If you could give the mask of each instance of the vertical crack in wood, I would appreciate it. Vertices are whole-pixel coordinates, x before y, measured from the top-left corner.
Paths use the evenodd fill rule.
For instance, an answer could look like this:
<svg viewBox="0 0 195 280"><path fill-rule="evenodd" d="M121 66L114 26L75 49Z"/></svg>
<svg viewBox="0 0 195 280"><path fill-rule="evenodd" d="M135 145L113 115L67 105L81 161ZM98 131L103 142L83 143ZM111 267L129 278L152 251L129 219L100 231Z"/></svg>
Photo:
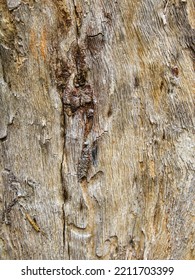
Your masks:
<svg viewBox="0 0 195 280"><path fill-rule="evenodd" d="M87 244L88 258L94 258L95 254L95 245L94 241L95 225L95 211L92 199L89 193L88 188L88 183L87 179L88 171L92 162L91 149L92 149L91 144L88 137L93 128L94 120L94 110L95 104L93 94L93 88L90 83L87 85L87 73L88 69L85 61L85 55L82 50L79 42L80 36L81 18L78 9L77 4L75 0L73 0L74 13L75 17L75 26L76 46L74 52L74 58L75 62L76 74L74 80L74 85L77 91L79 91L80 101L79 106L74 109L73 103L72 106L72 116L78 112L82 112L82 119L84 122L84 133L82 141L82 146L80 158L78 163L77 172L77 176L79 185L81 189L82 195L88 209L88 219L86 228L81 228L72 223L68 225L68 254L70 260L71 258L71 243L71 231L83 236L85 235L89 237Z"/></svg>
<svg viewBox="0 0 195 280"><path fill-rule="evenodd" d="M62 156L61 163L60 171L61 177L62 190L63 198L62 210L63 228L63 254L65 254L65 218L65 212L64 208L67 197L65 186L64 174L63 170L65 157L65 152L66 136L65 138L66 132L66 130L65 123L66 125L65 116L66 118L64 110L63 98L61 98L62 106L62 113L61 111L62 118L63 136Z"/></svg>
<svg viewBox="0 0 195 280"><path fill-rule="evenodd" d="M65 237L66 232L65 228L66 226L65 219L66 221L65 216L64 203L62 205L62 217L63 231L63 258L65 255L65 240L66 242Z"/></svg>
<svg viewBox="0 0 195 280"><path fill-rule="evenodd" d="M79 14L77 10L77 6L75 2L75 0L71 0L73 1L74 10L75 18L75 23L76 23L75 27L75 31L76 43L78 51L76 52L80 52L79 40L80 34L80 24L81 26L80 19L81 21ZM76 65L77 75L79 75L80 69L79 70L80 66L79 68L78 58L76 57L75 63ZM78 54L77 55L78 57Z"/></svg>
<svg viewBox="0 0 195 280"><path fill-rule="evenodd" d="M79 12L78 14L77 7L75 1L76 0L73 0L74 11L76 24L76 36L77 42L78 44L78 40L80 33L79 27L80 28L78 21L80 21Z"/></svg>

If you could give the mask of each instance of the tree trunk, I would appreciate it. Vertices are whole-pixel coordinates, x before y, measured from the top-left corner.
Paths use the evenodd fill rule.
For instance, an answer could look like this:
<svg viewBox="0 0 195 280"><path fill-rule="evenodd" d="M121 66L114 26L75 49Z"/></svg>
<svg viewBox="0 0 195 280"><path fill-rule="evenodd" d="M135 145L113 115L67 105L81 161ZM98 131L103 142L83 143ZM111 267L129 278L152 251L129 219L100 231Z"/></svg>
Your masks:
<svg viewBox="0 0 195 280"><path fill-rule="evenodd" d="M0 72L1 93L0 98L0 205L0 259L195 259L194 243L195 191L195 172L194 99L193 91L194 83L194 0L126 0L121 1L105 0L49 0L45 1L27 0L0 0L1 27L0 38L0 53L1 57Z"/></svg>

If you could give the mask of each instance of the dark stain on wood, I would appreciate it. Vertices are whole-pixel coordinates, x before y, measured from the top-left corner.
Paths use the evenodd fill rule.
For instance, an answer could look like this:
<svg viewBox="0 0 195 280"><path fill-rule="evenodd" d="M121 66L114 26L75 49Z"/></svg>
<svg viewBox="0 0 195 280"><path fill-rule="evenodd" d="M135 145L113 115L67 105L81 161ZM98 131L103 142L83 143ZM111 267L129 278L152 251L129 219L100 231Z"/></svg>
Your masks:
<svg viewBox="0 0 195 280"><path fill-rule="evenodd" d="M89 144L86 142L84 142L81 155L78 165L77 173L78 181L81 182L87 178L88 171L90 164L90 153Z"/></svg>
<svg viewBox="0 0 195 280"><path fill-rule="evenodd" d="M93 90L92 90L90 85L87 85L82 88L83 89L79 88L70 89L70 87L67 87L63 92L63 99L64 109L66 113L68 113L69 116L71 110L71 115L75 114L77 111L78 110L82 110L82 113L88 115L89 115L89 112L91 116L92 111L89 110L91 109L92 110L94 109L93 94ZM87 118L88 120L91 118Z"/></svg>
<svg viewBox="0 0 195 280"><path fill-rule="evenodd" d="M93 142L91 154L92 156L92 162L95 167L97 164L98 149L98 147L97 140Z"/></svg>
<svg viewBox="0 0 195 280"><path fill-rule="evenodd" d="M67 87L68 78L69 78L71 74L70 69L67 63L63 60L58 58L57 60L56 67L56 74L57 86L60 91L65 89L66 85Z"/></svg>
<svg viewBox="0 0 195 280"><path fill-rule="evenodd" d="M77 73L86 69L86 63L85 59L86 57L85 52L85 48L83 48L76 43L71 49L72 58L75 64L77 71Z"/></svg>
<svg viewBox="0 0 195 280"><path fill-rule="evenodd" d="M107 116L110 117L112 116L113 112L112 106L109 106L108 113L107 111Z"/></svg>
<svg viewBox="0 0 195 280"><path fill-rule="evenodd" d="M12 209L13 206L18 202L18 198L15 198L7 205L6 201L5 204L5 210L3 211L2 218L2 222L8 225L11 225L11 220L10 213Z"/></svg>
<svg viewBox="0 0 195 280"><path fill-rule="evenodd" d="M179 70L177 66L173 67L171 69L172 74L177 77L178 77L179 73Z"/></svg>
<svg viewBox="0 0 195 280"><path fill-rule="evenodd" d="M86 37L86 41L85 39L87 49L89 50L91 54L96 54L101 51L105 43L105 41L104 34L100 32L101 33L99 33L92 35L87 35Z"/></svg>
<svg viewBox="0 0 195 280"><path fill-rule="evenodd" d="M140 83L139 77L137 76L135 76L134 83L134 87L137 88L139 87Z"/></svg>
<svg viewBox="0 0 195 280"><path fill-rule="evenodd" d="M85 86L85 85L87 81L87 71L85 70L81 70L80 72L75 75L74 79L73 83L74 81L74 85L77 89L77 87L81 87Z"/></svg>

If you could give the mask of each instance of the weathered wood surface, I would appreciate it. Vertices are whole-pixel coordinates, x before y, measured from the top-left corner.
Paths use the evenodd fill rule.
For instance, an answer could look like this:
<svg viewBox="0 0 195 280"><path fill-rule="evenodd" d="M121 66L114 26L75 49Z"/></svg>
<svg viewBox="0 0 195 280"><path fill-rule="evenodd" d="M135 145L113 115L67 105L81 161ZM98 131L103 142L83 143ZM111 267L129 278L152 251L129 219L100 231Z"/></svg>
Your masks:
<svg viewBox="0 0 195 280"><path fill-rule="evenodd" d="M136 0L113 1L109 0L57 0L38 1L28 0L0 0L1 29L0 34L1 73L0 118L0 252L0 259L194 259L195 185L194 85L194 33L195 21L193 0Z"/></svg>

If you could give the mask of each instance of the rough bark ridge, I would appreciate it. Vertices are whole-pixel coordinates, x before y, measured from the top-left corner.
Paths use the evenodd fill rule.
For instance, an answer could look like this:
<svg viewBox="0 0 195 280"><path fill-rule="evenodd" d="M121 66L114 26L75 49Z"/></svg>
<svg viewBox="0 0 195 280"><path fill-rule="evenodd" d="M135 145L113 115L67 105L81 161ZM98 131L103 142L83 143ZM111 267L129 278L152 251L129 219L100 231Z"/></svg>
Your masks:
<svg viewBox="0 0 195 280"><path fill-rule="evenodd" d="M194 249L195 181L194 94L194 0L188 0L128 0L121 1L103 0L49 0L45 1L23 0L0 0L1 29L0 36L0 53L1 57L0 72L1 93L0 98L0 212L0 259L195 259Z"/></svg>

